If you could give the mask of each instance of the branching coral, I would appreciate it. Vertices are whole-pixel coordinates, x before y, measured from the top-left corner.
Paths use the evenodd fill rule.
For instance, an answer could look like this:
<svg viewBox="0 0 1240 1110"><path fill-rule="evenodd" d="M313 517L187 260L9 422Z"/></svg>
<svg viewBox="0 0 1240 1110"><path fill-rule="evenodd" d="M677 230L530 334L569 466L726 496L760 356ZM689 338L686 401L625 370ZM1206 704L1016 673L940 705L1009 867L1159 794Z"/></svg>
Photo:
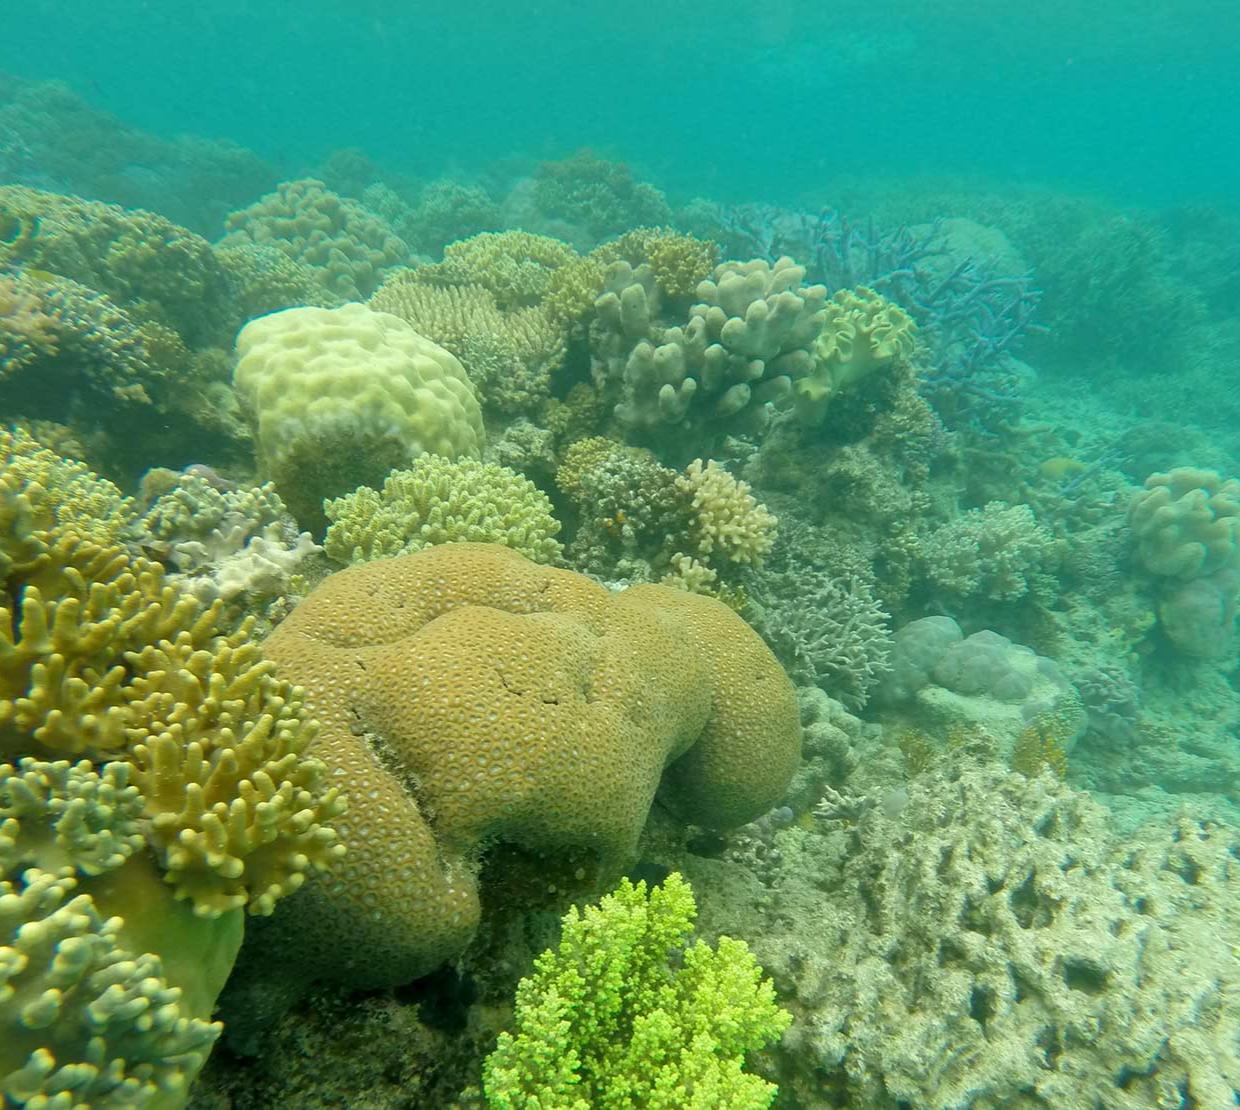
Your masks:
<svg viewBox="0 0 1240 1110"><path fill-rule="evenodd" d="M543 953L516 993L515 1034L503 1033L483 1069L487 1104L499 1110L529 1110L549 1106L570 1110L760 1110L771 1105L777 1088L744 1070L745 1054L776 1040L792 1019L776 1006L774 992L744 942L721 936L715 949L700 940L688 945L697 908L690 887L676 872L654 890L625 881L598 905L568 912L558 946Z"/></svg>
<svg viewBox="0 0 1240 1110"><path fill-rule="evenodd" d="M747 484L736 479L712 460L704 463L699 459L694 461L676 481L677 490L689 498L692 510L691 537L697 555L707 560L754 566L759 565L774 543L777 521L752 495Z"/></svg>
<svg viewBox="0 0 1240 1110"><path fill-rule="evenodd" d="M523 231L508 231L496 233L486 232L446 246L442 262L416 269L417 280L439 285L479 285L492 292L500 308L506 311L538 304L548 292L552 276L556 270L572 263L579 257L572 247L556 239Z"/></svg>
<svg viewBox="0 0 1240 1110"><path fill-rule="evenodd" d="M365 486L324 506L330 523L324 542L328 556L340 563L358 562L409 553L431 545L463 541L502 544L537 562L550 563L558 560L562 548L554 538L560 528L547 498L532 482L508 468L467 459L452 461L436 456L422 456L407 469L389 474L380 492Z"/></svg>
<svg viewBox="0 0 1240 1110"><path fill-rule="evenodd" d="M1037 601L1055 596L1058 587L1052 574L1060 558L1059 547L1051 533L1038 523L1029 507L992 502L982 508L969 511L931 533L922 546L924 571L933 586L959 598L980 597L995 601L1016 601L1030 595Z"/></svg>
<svg viewBox="0 0 1240 1110"><path fill-rule="evenodd" d="M468 285L438 287L418 280L416 273L403 272L389 279L368 302L373 309L399 316L421 334L458 356L485 403L503 412L530 411L548 397L551 375L564 360L566 335L540 306L501 313L491 292L482 286Z"/></svg>

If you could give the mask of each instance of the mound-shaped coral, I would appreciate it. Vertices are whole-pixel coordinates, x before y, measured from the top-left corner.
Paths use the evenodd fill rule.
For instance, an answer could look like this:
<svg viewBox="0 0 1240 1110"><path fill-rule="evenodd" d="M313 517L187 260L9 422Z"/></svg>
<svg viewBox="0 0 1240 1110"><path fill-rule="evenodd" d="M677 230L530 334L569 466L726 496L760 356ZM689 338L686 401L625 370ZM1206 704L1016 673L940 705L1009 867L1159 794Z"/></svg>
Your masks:
<svg viewBox="0 0 1240 1110"><path fill-rule="evenodd" d="M314 270L327 293L351 302L366 298L380 285L387 270L409 260L409 248L383 220L357 202L337 195L316 179L303 179L281 183L276 190L242 211L231 214L226 221L227 233L220 243L223 248L248 243L274 247L289 258Z"/></svg>
<svg viewBox="0 0 1240 1110"><path fill-rule="evenodd" d="M451 457L477 455L483 440L481 412L469 379L456 358L397 318L357 303L336 309L294 308L252 320L238 336L234 384L255 421L261 471L272 480L299 523L312 529L323 527L322 501L365 485L378 486L387 473L425 452Z"/></svg>
<svg viewBox="0 0 1240 1110"><path fill-rule="evenodd" d="M1129 507L1129 524L1136 541L1136 555L1142 567L1155 579L1161 628L1173 645L1188 656L1209 657L1223 654L1232 643L1240 591L1240 480L1223 480L1217 472L1186 467L1150 476Z"/></svg>
<svg viewBox="0 0 1240 1110"><path fill-rule="evenodd" d="M451 460L429 455L416 459L409 469L390 473L380 492L366 486L324 505L330 524L323 543L329 557L343 564L412 553L430 545L462 541L503 544L536 562L553 563L560 555L560 545L554 538L561 525L553 516L550 501L532 482L508 468L471 459Z"/></svg>
<svg viewBox="0 0 1240 1110"><path fill-rule="evenodd" d="M484 846L498 839L538 853L594 853L608 869L630 860L656 790L689 819L723 827L752 819L779 799L799 758L799 724L792 686L759 638L723 603L663 587L642 585L615 595L579 574L537 566L504 547L453 543L395 559L361 564L330 577L278 628L265 646L284 678L303 684L323 728L313 750L359 801L337 825L350 851L332 880L308 885L272 922L256 971L284 964L285 983L325 978L357 986L401 983L427 971L465 945L478 919L477 857ZM259 1003L272 1004L277 987L255 978L251 986Z"/></svg>

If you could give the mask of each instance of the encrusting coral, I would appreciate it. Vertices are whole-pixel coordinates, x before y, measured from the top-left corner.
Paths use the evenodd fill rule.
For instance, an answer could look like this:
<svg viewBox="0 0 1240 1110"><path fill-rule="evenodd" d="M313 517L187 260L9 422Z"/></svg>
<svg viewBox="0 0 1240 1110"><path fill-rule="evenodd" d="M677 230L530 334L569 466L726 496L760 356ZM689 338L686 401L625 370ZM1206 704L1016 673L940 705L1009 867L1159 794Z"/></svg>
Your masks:
<svg viewBox="0 0 1240 1110"><path fill-rule="evenodd" d="M75 533L71 491L124 517L129 509L109 484L11 436L8 459L0 474L0 758L0 856L0 1091L31 1105L179 1106L220 1029L208 1020L240 945L244 912L266 914L313 871L331 866L344 851L329 823L344 810L338 791L324 786L324 765L304 755L315 731L299 692L276 678L245 626L230 636L218 631L219 606L205 608L166 583L159 565ZM124 527L101 513L96 532L105 542Z"/></svg>
<svg viewBox="0 0 1240 1110"><path fill-rule="evenodd" d="M451 353L417 333L404 320L359 304L349 304L337 309L293 308L251 321L238 336L234 384L255 424L261 474L272 480L299 524L315 532L325 525L321 504L325 498L340 496L362 485L378 485L389 471L426 452L450 457L478 455L484 436L479 403L463 367Z"/></svg>
<svg viewBox="0 0 1240 1110"><path fill-rule="evenodd" d="M1002 768L980 736L960 745L904 787L897 806L870 805L852 828L835 819L821 835L791 829L778 839L783 865L766 902L776 911L749 923L756 954L796 999L797 1020L783 1041L787 1095L812 1105L825 1089L842 1105L952 1110L964 1106L1231 1106L1240 1087L1240 998L1235 953L1240 937L1236 898L1239 845L1233 828L1179 818L1169 830L1120 836L1103 808L1046 771L1031 779Z"/></svg>
<svg viewBox="0 0 1240 1110"><path fill-rule="evenodd" d="M560 528L548 499L532 482L509 468L468 459L450 460L428 454L414 461L408 469L390 473L380 492L365 486L324 506L330 523L323 544L327 555L339 563L358 562L410 553L431 545L461 541L503 544L538 563L556 563L562 550L555 537Z"/></svg>
<svg viewBox="0 0 1240 1110"><path fill-rule="evenodd" d="M778 801L799 759L800 730L793 688L758 636L724 603L663 587L641 585L614 595L580 574L534 565L511 550L495 545L447 544L404 557L361 564L329 577L280 625L265 646L284 678L303 684L322 730L312 750L362 803L336 822L349 852L330 880L307 885L261 932L261 955L239 986L259 1010L318 978L369 987L407 982L463 949L479 918L478 856L496 840L550 855L584 851L612 870L630 861L655 793L689 820L722 827L745 822Z"/></svg>
<svg viewBox="0 0 1240 1110"><path fill-rule="evenodd" d="M552 1106L566 1110L762 1110L772 1104L777 1088L744 1070L745 1056L779 1037L792 1018L775 1004L774 990L743 941L721 936L714 950L700 939L687 946L697 911L692 890L676 872L654 890L625 880L598 905L568 912L558 946L543 953L517 990L515 1034L503 1033L483 1069L486 1103L497 1110L531 1110Z"/></svg>

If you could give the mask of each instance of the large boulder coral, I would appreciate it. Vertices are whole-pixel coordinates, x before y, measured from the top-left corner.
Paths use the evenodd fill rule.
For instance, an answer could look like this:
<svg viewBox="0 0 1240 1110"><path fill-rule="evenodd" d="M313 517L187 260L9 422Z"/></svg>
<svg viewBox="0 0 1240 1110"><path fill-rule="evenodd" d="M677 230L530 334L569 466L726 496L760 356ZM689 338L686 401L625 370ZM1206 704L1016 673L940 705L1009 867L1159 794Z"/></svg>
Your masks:
<svg viewBox="0 0 1240 1110"><path fill-rule="evenodd" d="M664 587L640 586L615 594L579 574L535 565L505 547L451 544L353 567L327 578L277 629L264 647L285 679L303 684L323 728L313 750L359 801L337 824L349 854L329 882L309 884L270 924L252 975L242 985L251 1006L274 1007L281 994L322 978L362 988L404 983L464 949L479 919L479 855L496 840L550 855L585 853L613 872L630 862L656 791L686 819L726 827L750 820L778 801L799 760L800 731L793 687L760 639L723 603Z"/></svg>
<svg viewBox="0 0 1240 1110"><path fill-rule="evenodd" d="M477 455L484 439L480 407L464 369L454 356L418 333L403 320L357 303L334 309L299 307L251 320L238 336L234 385L255 425L261 473L272 481L300 525L315 530L324 527L322 500L346 493L362 485L378 486L388 472L427 452L452 458Z"/></svg>

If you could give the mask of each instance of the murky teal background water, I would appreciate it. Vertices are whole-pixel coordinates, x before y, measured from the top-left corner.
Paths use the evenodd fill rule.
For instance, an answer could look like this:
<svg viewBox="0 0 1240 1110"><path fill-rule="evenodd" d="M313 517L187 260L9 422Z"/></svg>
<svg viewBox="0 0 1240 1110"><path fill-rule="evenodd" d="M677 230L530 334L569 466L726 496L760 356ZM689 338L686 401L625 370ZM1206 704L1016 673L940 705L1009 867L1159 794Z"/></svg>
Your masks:
<svg viewBox="0 0 1240 1110"><path fill-rule="evenodd" d="M552 0L531 3L215 0L192 4L149 0L9 0L0 37L0 70L68 80L88 101L148 130L227 136L289 166L312 161L334 147L362 146L385 167L430 173L479 165L508 154L555 158L583 145L628 161L665 188L726 198L809 199L830 179L854 174L967 173L1100 189L1124 201L1161 204L1240 194L1240 4L1104 0L1100 3L887 0L863 5L630 0L622 4Z"/></svg>

